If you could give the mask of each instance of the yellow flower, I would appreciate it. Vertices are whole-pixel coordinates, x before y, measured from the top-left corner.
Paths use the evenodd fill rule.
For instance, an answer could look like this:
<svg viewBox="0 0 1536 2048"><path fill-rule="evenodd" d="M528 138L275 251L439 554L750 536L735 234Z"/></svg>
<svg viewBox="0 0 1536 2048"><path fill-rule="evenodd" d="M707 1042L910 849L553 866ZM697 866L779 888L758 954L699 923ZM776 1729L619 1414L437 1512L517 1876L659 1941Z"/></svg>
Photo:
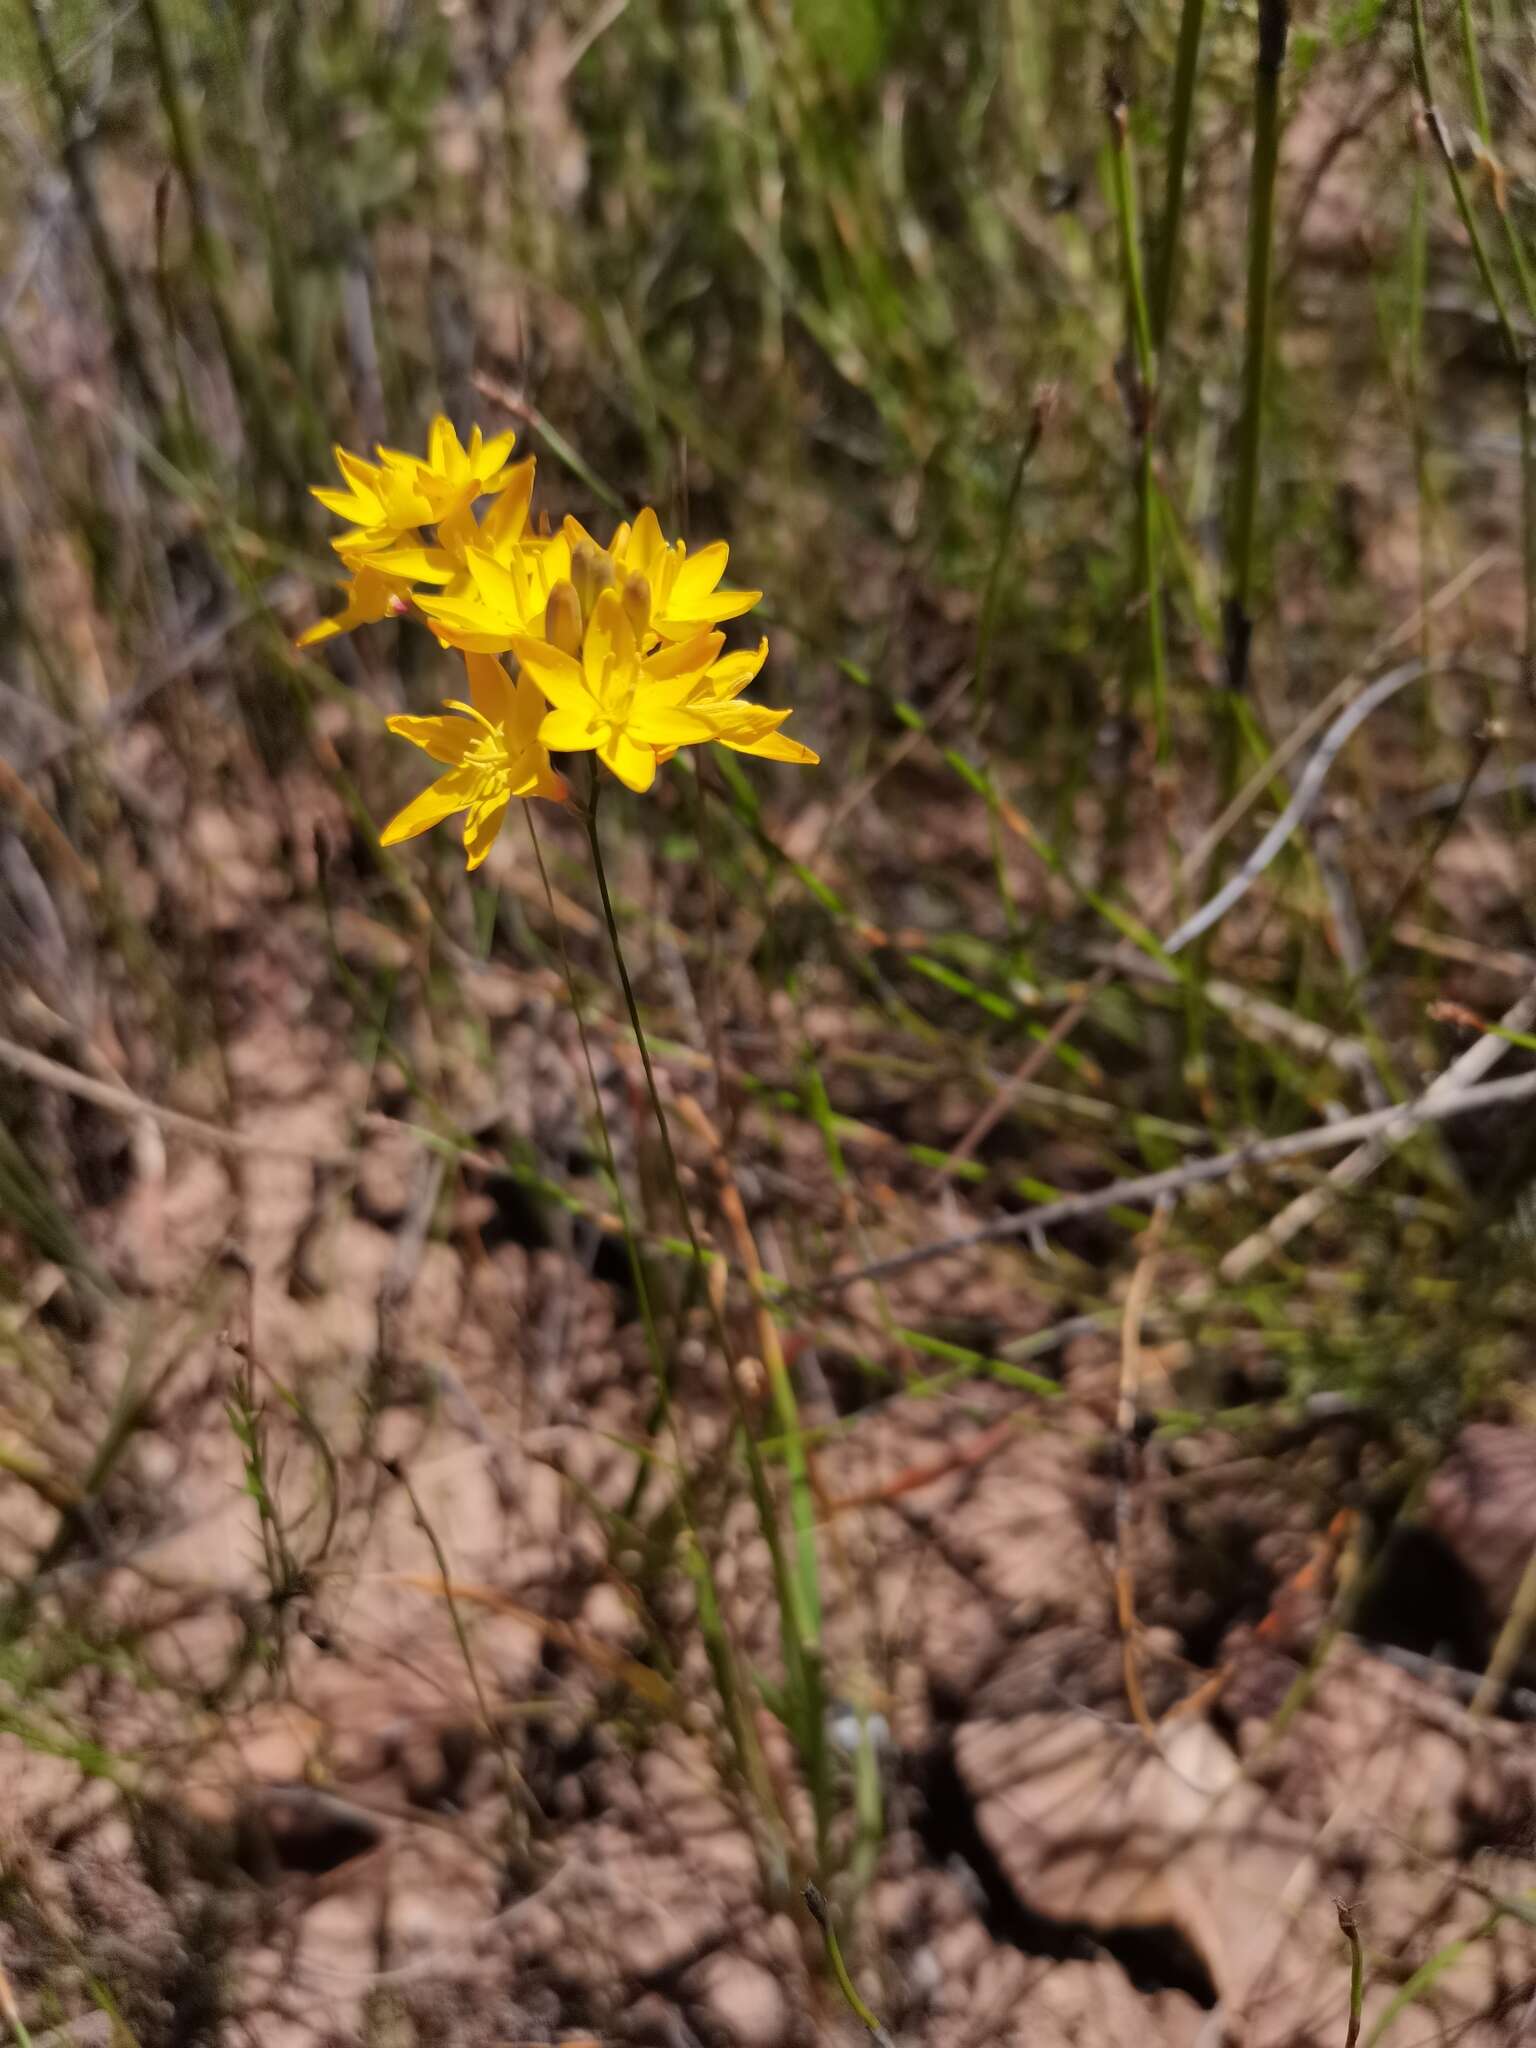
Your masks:
<svg viewBox="0 0 1536 2048"><path fill-rule="evenodd" d="M512 680L498 661L486 655L466 655L471 701L445 700L461 717L395 715L387 721L390 730L412 742L450 769L409 803L385 826L379 838L386 847L418 835L450 816L465 812L463 835L468 870L476 869L490 852L511 799L537 796L559 801L569 794L564 781L553 769L538 730L546 709L537 689L525 679Z"/></svg>
<svg viewBox="0 0 1536 2048"><path fill-rule="evenodd" d="M340 547L354 551L386 546L432 517L431 503L417 481L416 464L381 448L379 464L371 463L337 445L331 451L347 489L312 487L311 493L325 508L348 522L352 530L341 538Z"/></svg>
<svg viewBox="0 0 1536 2048"><path fill-rule="evenodd" d="M380 446L376 464L335 445L332 453L347 489L314 487L311 495L354 529L333 543L345 557L392 547L423 524L463 521L476 498L501 491L515 473L506 465L515 437L510 431L485 442L478 426L465 450L447 417L438 416L431 425L427 459Z"/></svg>
<svg viewBox="0 0 1536 2048"><path fill-rule="evenodd" d="M563 536L522 538L508 543L493 532L491 549L475 545L464 550L461 575L440 596L420 598L419 605L442 643L470 651L498 653L508 650L518 636L541 632L551 591L571 576L570 547Z"/></svg>
<svg viewBox="0 0 1536 2048"><path fill-rule="evenodd" d="M412 464L417 472L417 485L431 506L430 519L440 522L466 510L478 497L500 492L514 474L506 464L516 438L510 430L485 441L480 426L474 427L467 450L461 443L450 421L442 415L435 418L429 431L428 454L425 461L379 449L382 461Z"/></svg>
<svg viewBox="0 0 1536 2048"><path fill-rule="evenodd" d="M348 632L361 624L374 623L406 608L412 591L409 581L397 575L384 573L371 565L367 557L359 557L347 590L347 602L342 613L316 622L299 637L295 644L298 649L308 648L334 636Z"/></svg>
<svg viewBox="0 0 1536 2048"><path fill-rule="evenodd" d="M528 517L537 459L531 457L502 471L502 481L483 521L477 523L467 503L438 522L437 544L430 547L414 541L370 552L368 559L372 565L417 582L447 586L444 594L452 598L473 595L474 587L465 559L470 550L481 552L505 566L524 548L548 545L528 534ZM340 551L349 545L348 535L332 543Z"/></svg>
<svg viewBox="0 0 1536 2048"><path fill-rule="evenodd" d="M757 648L727 655L712 664L683 705L686 710L706 709L713 716L723 716L721 728L711 736L732 751L799 765L818 765L820 758L812 749L778 730L790 712L737 704L735 700L760 671L769 652L766 637ZM660 761L670 759L675 747L657 750Z"/></svg>
<svg viewBox="0 0 1536 2048"><path fill-rule="evenodd" d="M722 686L708 680L723 647L723 635L711 632L643 654L630 615L640 594L631 578L624 595L610 587L597 594L577 657L573 650L580 613L575 595L561 588L548 607L549 638L517 637L512 648L519 662L553 706L538 729L541 743L557 751L595 750L606 766L631 789L643 793L654 781L660 753L668 758L679 746L717 740L747 751L760 751L790 712L735 704L731 696L749 677L728 672Z"/></svg>
<svg viewBox="0 0 1536 2048"><path fill-rule="evenodd" d="M717 540L690 557L685 542L667 543L655 512L647 506L631 525L627 520L617 528L606 552L612 563L616 582L622 585L630 576L644 576L651 592L648 629L667 641L685 641L749 610L761 599L762 592L717 588L728 563L728 544ZM583 543L596 551L597 544L574 517L567 517L564 530L573 551Z"/></svg>

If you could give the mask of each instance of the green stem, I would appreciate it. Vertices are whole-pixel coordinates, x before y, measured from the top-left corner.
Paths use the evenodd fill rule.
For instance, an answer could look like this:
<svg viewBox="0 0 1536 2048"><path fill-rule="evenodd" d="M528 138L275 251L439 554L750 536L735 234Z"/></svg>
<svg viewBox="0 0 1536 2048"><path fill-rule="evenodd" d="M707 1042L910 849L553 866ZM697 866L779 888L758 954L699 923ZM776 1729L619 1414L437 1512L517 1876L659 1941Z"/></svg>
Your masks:
<svg viewBox="0 0 1536 2048"><path fill-rule="evenodd" d="M1252 628L1251 611L1257 502L1261 467L1263 417L1269 359L1275 188L1280 136L1280 84L1289 32L1290 0L1260 0L1254 98L1254 139L1250 181L1245 356L1237 476L1229 551L1228 591L1226 600L1227 686L1239 697L1246 689Z"/></svg>
<svg viewBox="0 0 1536 2048"><path fill-rule="evenodd" d="M705 1643L734 1752L766 1818L777 1810L761 1749L746 1708L733 1654L725 1631L712 1571L699 1534L688 1471L672 1409L670 1379L641 1250L618 1169L610 1127L597 1078L586 1018L554 899L530 802L524 804L524 813L555 936L560 963L576 1022L599 1132L605 1166L621 1225L661 1412L677 1451L679 1498L692 1541L694 1579Z"/></svg>
<svg viewBox="0 0 1536 2048"><path fill-rule="evenodd" d="M759 1448L745 1405L719 1303L707 1283L703 1289L743 1440L756 1513L769 1550L780 1614L786 1671L786 1694L795 1709L789 1722L809 1778L816 1827L818 1866L826 1868L831 1816L831 1771L826 1739L826 1712L819 1605L815 1595L814 1527L801 1528L802 1570L790 1572L779 1533L777 1516ZM668 1178L701 1279L706 1256L695 1227L656 1080L649 1045L626 962L602 851L598 822L599 781L594 760L589 803L584 818L607 931L629 1019L641 1057L652 1114L661 1142ZM803 1551L807 1540L812 1546L808 1571Z"/></svg>
<svg viewBox="0 0 1536 2048"><path fill-rule="evenodd" d="M203 189L198 136L177 69L162 0L142 0L161 98L170 132L173 154L188 206L193 250L230 374L260 459L288 482L298 482L297 474L277 424L271 393L258 359L238 325L226 297L225 283L230 267L227 249L208 218Z"/></svg>
<svg viewBox="0 0 1536 2048"><path fill-rule="evenodd" d="M1176 294L1179 246L1182 225L1186 167L1192 123L1192 112L1206 0L1184 0L1179 31L1160 247L1151 300L1152 341L1160 352L1165 344Z"/></svg>
<svg viewBox="0 0 1536 2048"><path fill-rule="evenodd" d="M874 2039L878 2048L892 2048L891 2036L859 1992L846 1966L827 1902L815 1885L807 1884L803 1894L808 1909L822 1931L826 1956L840 1990L851 2011Z"/></svg>
<svg viewBox="0 0 1536 2048"><path fill-rule="evenodd" d="M1113 90L1109 108L1111 175L1119 233L1136 381L1128 401L1137 455L1135 553L1139 598L1144 617L1146 664L1151 683L1159 762L1167 761L1171 750L1163 612L1157 542L1153 427L1157 400L1157 365L1143 272L1134 156L1130 145L1128 111L1123 97Z"/></svg>
<svg viewBox="0 0 1536 2048"><path fill-rule="evenodd" d="M1524 678L1528 695L1536 702L1536 419L1532 419L1536 400L1529 350L1521 349L1510 323L1503 322L1504 338L1521 371L1520 432L1522 492L1522 561L1524 604ZM1459 0L1459 16L1465 65L1478 135L1491 161L1493 153L1493 135L1470 0ZM1536 325L1536 281L1502 191L1495 194L1506 246L1529 319ZM1416 20L1416 60L1427 109L1430 98L1427 49L1421 18Z"/></svg>
<svg viewBox="0 0 1536 2048"><path fill-rule="evenodd" d="M1442 159L1464 229L1467 234L1482 283L1493 309L1512 366L1520 366L1522 351L1454 153L1449 132L1435 102L1424 13L1423 0L1412 0L1411 15L1414 72L1420 95L1423 115Z"/></svg>

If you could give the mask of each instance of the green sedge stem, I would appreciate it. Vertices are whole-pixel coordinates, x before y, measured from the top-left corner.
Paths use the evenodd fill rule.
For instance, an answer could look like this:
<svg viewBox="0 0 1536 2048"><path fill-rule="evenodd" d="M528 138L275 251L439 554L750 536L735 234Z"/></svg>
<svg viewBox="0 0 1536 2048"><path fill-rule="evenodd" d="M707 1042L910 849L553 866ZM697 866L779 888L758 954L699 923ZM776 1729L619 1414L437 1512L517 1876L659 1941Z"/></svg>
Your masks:
<svg viewBox="0 0 1536 2048"><path fill-rule="evenodd" d="M1252 627L1251 612L1256 514L1261 465L1263 416L1269 359L1275 188L1280 136L1280 84L1289 32L1290 0L1260 0L1254 96L1254 140L1250 179L1248 234L1247 324L1236 485L1231 527L1226 615L1228 690L1239 696L1246 688Z"/></svg>
<svg viewBox="0 0 1536 2048"><path fill-rule="evenodd" d="M765 1764L750 1723L721 1619L711 1568L698 1536L690 1482L672 1408L669 1371L654 1311L646 1269L619 1172L609 1124L597 1078L585 1014L559 919L530 802L523 809L556 940L562 971L574 1013L597 1120L605 1165L623 1232L630 1269L657 1392L657 1405L678 1450L678 1486L684 1519L693 1539L693 1574L708 1654L735 1754L765 1816L776 1810Z"/></svg>
<svg viewBox="0 0 1536 2048"><path fill-rule="evenodd" d="M819 1620L809 1588L788 1567L762 1457L747 1414L719 1301L706 1283L704 1292L742 1434L755 1509L770 1555L781 1620L788 1694L796 1709L792 1726L809 1779L816 1827L818 1864L826 1866L831 1816L831 1771L825 1733L825 1706ZM609 886L598 827L599 779L594 759L589 800L583 815L607 930L630 1023L641 1056L651 1111L661 1140L668 1178L701 1279L707 1258L696 1231L655 1076L651 1053L625 958Z"/></svg>
<svg viewBox="0 0 1536 2048"><path fill-rule="evenodd" d="M1185 180L1199 52L1202 37L1205 0L1184 0L1180 22L1160 248L1151 294L1151 328L1153 345L1161 352L1166 341L1176 293L1179 247L1182 224Z"/></svg>
<svg viewBox="0 0 1536 2048"><path fill-rule="evenodd" d="M1113 90L1109 109L1110 163L1136 376L1128 402L1137 455L1135 560L1146 634L1145 655L1151 682L1159 762L1167 761L1171 751L1162 597L1158 561L1153 427L1156 413L1157 363L1143 273L1135 166L1129 133L1128 109L1123 98Z"/></svg>
<svg viewBox="0 0 1536 2048"><path fill-rule="evenodd" d="M893 2048L891 2037L883 2024L863 1999L853 1981L842 1955L836 1932L826 1900L814 1884L806 1884L803 1894L808 1909L822 1930L826 1955L835 1979L848 2006L881 2048Z"/></svg>

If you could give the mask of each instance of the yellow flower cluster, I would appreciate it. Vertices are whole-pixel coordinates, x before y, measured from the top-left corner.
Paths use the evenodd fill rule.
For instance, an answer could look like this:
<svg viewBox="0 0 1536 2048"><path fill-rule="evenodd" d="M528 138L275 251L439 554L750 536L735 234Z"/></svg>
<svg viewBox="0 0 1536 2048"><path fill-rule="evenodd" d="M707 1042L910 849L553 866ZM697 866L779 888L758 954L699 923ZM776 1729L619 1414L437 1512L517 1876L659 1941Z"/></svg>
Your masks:
<svg viewBox="0 0 1536 2048"><path fill-rule="evenodd" d="M718 626L755 606L762 593L721 587L729 550L721 541L690 555L682 541L669 544L652 509L619 526L605 549L571 517L558 532L536 531L530 521L534 458L511 464L512 433L485 439L477 426L466 448L446 417L433 421L426 459L381 447L373 464L338 447L334 454L345 489L315 488L314 497L349 524L332 544L351 574L345 609L302 635L301 648L388 616L421 615L443 645L463 652L468 700L445 700L453 716L393 716L388 726L449 769L384 827L382 843L394 844L462 812L468 867L478 867L493 843L512 798L567 796L549 753L591 751L630 789L644 791L678 747L709 741L781 762L816 763L817 755L779 730L790 713L738 701L767 658L766 639L754 650L725 655ZM519 666L515 680L499 658L508 653Z"/></svg>

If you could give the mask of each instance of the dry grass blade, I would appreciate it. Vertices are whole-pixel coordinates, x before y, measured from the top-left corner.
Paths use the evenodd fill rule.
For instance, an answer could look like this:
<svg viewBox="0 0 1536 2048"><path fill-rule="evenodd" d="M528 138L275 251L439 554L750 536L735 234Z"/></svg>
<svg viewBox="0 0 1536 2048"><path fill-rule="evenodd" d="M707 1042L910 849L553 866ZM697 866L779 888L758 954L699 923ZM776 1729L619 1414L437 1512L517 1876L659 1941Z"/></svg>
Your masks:
<svg viewBox="0 0 1536 2048"><path fill-rule="evenodd" d="M542 1614L492 1587L446 1579L435 1574L391 1573L382 1575L383 1582L483 1607L515 1620L572 1653L602 1676L622 1684L660 1712L671 1715L679 1709L675 1689L658 1673L571 1624Z"/></svg>

